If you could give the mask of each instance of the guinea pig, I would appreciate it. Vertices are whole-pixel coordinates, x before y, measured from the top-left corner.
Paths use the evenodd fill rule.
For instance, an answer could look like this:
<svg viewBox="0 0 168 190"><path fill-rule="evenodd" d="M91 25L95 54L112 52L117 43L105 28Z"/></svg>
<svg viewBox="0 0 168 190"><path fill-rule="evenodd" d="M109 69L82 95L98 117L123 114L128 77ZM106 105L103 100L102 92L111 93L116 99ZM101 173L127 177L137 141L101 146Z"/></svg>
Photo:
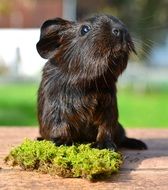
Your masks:
<svg viewBox="0 0 168 190"><path fill-rule="evenodd" d="M105 15L99 15L80 22L74 22L58 18L45 21L42 25L40 39L37 44L37 50L41 57L48 60L43 69L42 78L38 92L38 119L40 127L40 131L41 139L51 140L57 145L70 145L74 143L92 143L92 146L101 149L106 148L111 150L115 150L120 147L135 149L147 149L147 146L141 141L136 139L128 138L122 126L118 120L118 112L116 90L116 83L119 76L126 68L129 56L131 52L136 53L134 45L130 35L125 25L120 20L113 16Z"/></svg>

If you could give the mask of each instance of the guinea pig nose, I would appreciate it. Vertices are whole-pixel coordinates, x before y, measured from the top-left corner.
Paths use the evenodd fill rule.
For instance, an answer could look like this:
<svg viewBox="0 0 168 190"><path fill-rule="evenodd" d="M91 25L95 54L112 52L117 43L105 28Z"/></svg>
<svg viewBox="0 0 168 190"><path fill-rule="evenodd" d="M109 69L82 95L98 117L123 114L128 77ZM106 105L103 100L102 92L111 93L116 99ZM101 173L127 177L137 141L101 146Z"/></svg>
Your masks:
<svg viewBox="0 0 168 190"><path fill-rule="evenodd" d="M112 31L113 34L118 37L120 34L120 30L116 28L113 28Z"/></svg>

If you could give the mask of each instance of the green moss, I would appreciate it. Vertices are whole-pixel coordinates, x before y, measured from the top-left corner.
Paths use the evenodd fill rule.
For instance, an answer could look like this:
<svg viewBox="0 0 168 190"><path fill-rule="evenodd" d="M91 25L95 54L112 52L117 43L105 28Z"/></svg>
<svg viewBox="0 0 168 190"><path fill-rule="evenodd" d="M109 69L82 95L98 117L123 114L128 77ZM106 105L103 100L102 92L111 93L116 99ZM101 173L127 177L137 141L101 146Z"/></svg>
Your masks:
<svg viewBox="0 0 168 190"><path fill-rule="evenodd" d="M96 179L109 176L113 173L117 173L122 163L122 157L120 153L113 152L109 150L105 149L101 150L93 148L92 149L90 144L86 144L67 146L63 146L63 145L59 147L55 146L52 142L48 141L34 141L26 139L21 145L13 149L5 159L7 163L13 166L17 165L21 166L24 170L34 170L54 175L58 175L64 177L79 177L86 178L91 180L96 178Z"/></svg>

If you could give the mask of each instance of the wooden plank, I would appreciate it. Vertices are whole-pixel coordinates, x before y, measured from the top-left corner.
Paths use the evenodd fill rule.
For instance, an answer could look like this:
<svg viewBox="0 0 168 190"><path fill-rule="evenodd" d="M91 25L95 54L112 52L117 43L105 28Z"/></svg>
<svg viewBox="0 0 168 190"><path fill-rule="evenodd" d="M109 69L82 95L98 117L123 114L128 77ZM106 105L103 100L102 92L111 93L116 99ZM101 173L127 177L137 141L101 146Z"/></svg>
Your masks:
<svg viewBox="0 0 168 190"><path fill-rule="evenodd" d="M21 143L25 137L29 138L34 139L38 136L38 128L23 128L15 127L11 128L1 127L0 130L0 167L3 169L0 169L0 189L40 189L45 190L43 189L72 190L96 190L125 189L123 190L131 189L136 190L147 189L155 189L168 190L168 129L131 129L127 130L128 136L136 138L140 138L144 140L147 144L149 148L148 150L140 151L121 150L125 158L124 163L119 174L113 176L109 179L105 181L98 182L92 183L86 180L82 179L62 179L64 178L50 176L46 174L38 174L40 173L22 171L21 169L17 168L11 168L5 165L3 161L4 158L8 153L11 147L15 146Z"/></svg>

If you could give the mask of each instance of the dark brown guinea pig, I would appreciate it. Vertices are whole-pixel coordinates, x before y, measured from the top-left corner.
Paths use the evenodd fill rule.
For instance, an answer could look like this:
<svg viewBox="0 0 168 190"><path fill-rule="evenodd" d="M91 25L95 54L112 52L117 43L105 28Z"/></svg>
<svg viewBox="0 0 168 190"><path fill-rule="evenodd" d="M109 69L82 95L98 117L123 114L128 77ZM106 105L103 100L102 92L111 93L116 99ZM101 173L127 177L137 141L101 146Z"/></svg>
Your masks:
<svg viewBox="0 0 168 190"><path fill-rule="evenodd" d="M65 144L70 145L76 142L80 143L85 142L92 142L93 146L101 149L104 148L115 150L119 147L123 147L135 149L146 149L147 147L142 141L126 137L124 129L118 121L118 113L116 91L116 82L118 77L126 67L130 52L135 52L134 45L126 27L122 22L113 16L105 15L99 15L86 20L82 22L73 22L57 18L45 21L41 28L41 34L39 42L37 44L37 49L41 57L48 59L48 61L44 66L42 78L38 93L38 118L40 126L40 131L41 139L45 139L53 141L57 145Z"/></svg>

